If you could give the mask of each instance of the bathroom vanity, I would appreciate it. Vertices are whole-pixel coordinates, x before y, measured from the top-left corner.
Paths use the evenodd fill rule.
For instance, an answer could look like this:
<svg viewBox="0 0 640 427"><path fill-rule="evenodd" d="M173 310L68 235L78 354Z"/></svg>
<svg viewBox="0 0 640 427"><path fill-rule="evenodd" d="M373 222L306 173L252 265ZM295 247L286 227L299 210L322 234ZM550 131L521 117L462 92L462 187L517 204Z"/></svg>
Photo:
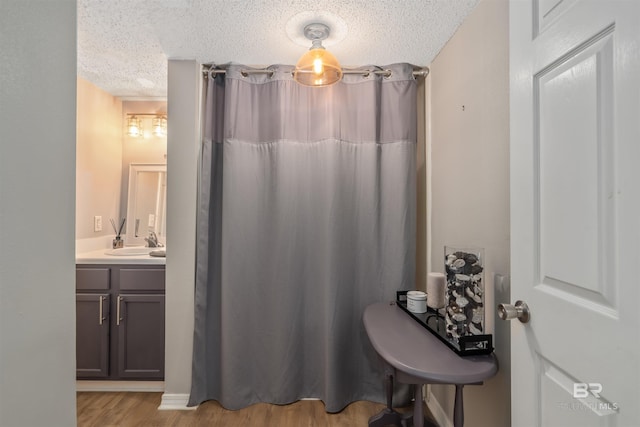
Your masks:
<svg viewBox="0 0 640 427"><path fill-rule="evenodd" d="M166 247L155 247L160 243L166 245L166 164L142 164L132 163L129 167L129 173L126 221L118 218L112 223L116 236L104 234L76 240L76 377L80 380L100 380L101 385L107 384L109 380L116 380L120 386L128 381L164 380L165 328L165 259L160 252ZM124 238L125 247L117 247L114 237L120 238L125 222L127 226Z"/></svg>
<svg viewBox="0 0 640 427"><path fill-rule="evenodd" d="M103 250L78 256L76 260L76 357L77 379L132 380L160 380L164 379L165 283L165 258L155 258L148 255L121 257L107 256Z"/></svg>

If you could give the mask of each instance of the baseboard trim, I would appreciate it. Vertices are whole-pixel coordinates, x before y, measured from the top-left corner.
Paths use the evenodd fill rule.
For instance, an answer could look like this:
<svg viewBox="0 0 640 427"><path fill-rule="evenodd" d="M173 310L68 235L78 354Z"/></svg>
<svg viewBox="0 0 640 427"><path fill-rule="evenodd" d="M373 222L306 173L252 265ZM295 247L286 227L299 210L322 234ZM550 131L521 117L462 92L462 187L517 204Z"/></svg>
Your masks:
<svg viewBox="0 0 640 427"><path fill-rule="evenodd" d="M187 406L189 399L189 394L178 394L164 393L162 396L161 403L157 410L196 410L197 406L191 407Z"/></svg>
<svg viewBox="0 0 640 427"><path fill-rule="evenodd" d="M443 427L454 427L452 420L449 417L443 409L433 394L432 392L429 398L426 403L428 408L433 416L438 426Z"/></svg>
<svg viewBox="0 0 640 427"><path fill-rule="evenodd" d="M76 391L81 392L164 392L164 381L104 381L80 380L76 382Z"/></svg>
<svg viewBox="0 0 640 427"><path fill-rule="evenodd" d="M161 403L157 410L193 410L197 409L197 406L191 407L187 406L189 399L189 394L178 394L164 393L162 396ZM321 400L318 398L303 398L299 400L309 400L314 401Z"/></svg>

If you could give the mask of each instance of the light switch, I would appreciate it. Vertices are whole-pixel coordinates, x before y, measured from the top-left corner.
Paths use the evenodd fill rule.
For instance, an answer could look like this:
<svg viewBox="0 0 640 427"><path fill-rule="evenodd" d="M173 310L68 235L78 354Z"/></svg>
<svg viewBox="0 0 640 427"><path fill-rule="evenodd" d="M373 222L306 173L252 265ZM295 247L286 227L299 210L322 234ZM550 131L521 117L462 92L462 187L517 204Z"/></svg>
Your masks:
<svg viewBox="0 0 640 427"><path fill-rule="evenodd" d="M155 227L155 215L153 214L149 214L148 219L148 227Z"/></svg>
<svg viewBox="0 0 640 427"><path fill-rule="evenodd" d="M94 216L94 232L98 232L102 231L102 216Z"/></svg>

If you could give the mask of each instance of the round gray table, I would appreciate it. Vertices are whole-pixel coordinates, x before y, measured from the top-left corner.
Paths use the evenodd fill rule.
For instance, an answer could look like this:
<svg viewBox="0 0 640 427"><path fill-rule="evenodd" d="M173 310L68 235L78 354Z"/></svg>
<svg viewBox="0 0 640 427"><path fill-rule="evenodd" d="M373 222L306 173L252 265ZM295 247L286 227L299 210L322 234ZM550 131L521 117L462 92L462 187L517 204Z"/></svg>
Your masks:
<svg viewBox="0 0 640 427"><path fill-rule="evenodd" d="M480 384L497 373L498 365L494 354L489 355L460 357L437 338L392 302L372 304L365 309L363 316L363 323L372 345L385 364L385 371L387 402L387 408L369 420L369 427L375 427L390 424L401 426L404 422L399 414L393 410L391 398L394 379L402 383L416 384L413 423L414 427L423 427L424 423L422 389L422 384L452 384L456 386L456 395L454 407L454 427L462 427L464 422L462 390L464 385L473 384Z"/></svg>

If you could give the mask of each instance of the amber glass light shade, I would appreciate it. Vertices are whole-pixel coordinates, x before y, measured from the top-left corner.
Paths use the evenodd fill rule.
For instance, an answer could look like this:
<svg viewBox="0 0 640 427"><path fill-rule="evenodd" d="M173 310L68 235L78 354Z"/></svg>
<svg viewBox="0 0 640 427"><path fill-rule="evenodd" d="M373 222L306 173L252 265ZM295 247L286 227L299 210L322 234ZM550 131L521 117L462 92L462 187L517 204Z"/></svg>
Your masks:
<svg viewBox="0 0 640 427"><path fill-rule="evenodd" d="M340 65L334 55L322 47L311 49L301 57L296 66L294 74L294 80L301 84L309 86L326 86L331 85L339 81L342 77L342 70Z"/></svg>

